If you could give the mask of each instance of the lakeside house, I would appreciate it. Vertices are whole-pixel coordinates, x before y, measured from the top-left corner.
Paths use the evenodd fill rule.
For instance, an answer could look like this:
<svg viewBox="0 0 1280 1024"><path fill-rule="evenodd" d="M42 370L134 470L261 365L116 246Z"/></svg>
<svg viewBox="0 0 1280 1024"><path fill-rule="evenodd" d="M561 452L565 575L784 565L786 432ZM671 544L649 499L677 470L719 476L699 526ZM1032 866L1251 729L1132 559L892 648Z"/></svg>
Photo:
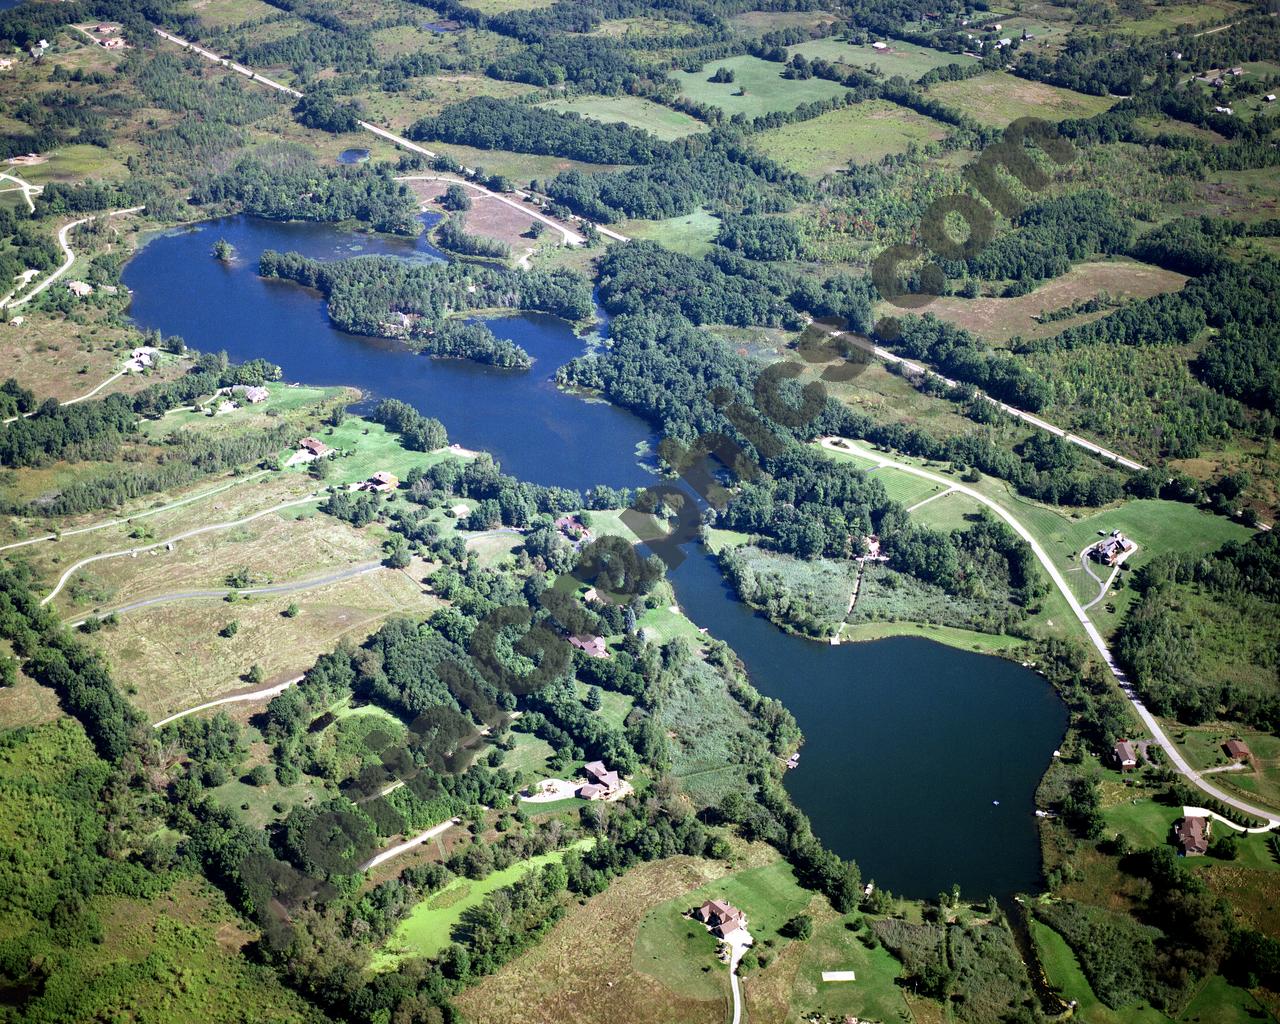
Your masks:
<svg viewBox="0 0 1280 1024"><path fill-rule="evenodd" d="M623 781L616 771L608 769L603 762L597 760L584 765L583 772L591 781L578 788L576 795L582 799L593 800L606 799L619 791L623 785Z"/></svg>
<svg viewBox="0 0 1280 1024"><path fill-rule="evenodd" d="M300 443L300 448L308 453L313 457L318 458L326 457L332 453L333 449L316 438L312 437L304 437Z"/></svg>
<svg viewBox="0 0 1280 1024"><path fill-rule="evenodd" d="M1223 746L1228 757L1232 760L1239 763L1251 763L1253 758L1252 750L1244 741L1234 738L1227 741Z"/></svg>
<svg viewBox="0 0 1280 1024"><path fill-rule="evenodd" d="M600 636L574 635L569 637L570 645L582 651L590 657L599 658L609 658L609 653L604 638Z"/></svg>
<svg viewBox="0 0 1280 1024"><path fill-rule="evenodd" d="M1138 764L1138 753L1134 744L1125 738L1116 743L1113 752L1113 756L1117 766L1122 771L1129 771L1135 769Z"/></svg>
<svg viewBox="0 0 1280 1024"><path fill-rule="evenodd" d="M270 396L270 392L267 388L260 386L247 386L241 385L235 387L234 391L244 399L248 404L256 404L267 401Z"/></svg>
<svg viewBox="0 0 1280 1024"><path fill-rule="evenodd" d="M87 297L93 294L94 290L93 286L84 281L75 280L67 283L67 289L70 293L79 298Z"/></svg>
<svg viewBox="0 0 1280 1024"><path fill-rule="evenodd" d="M1113 530L1109 535L1089 549L1089 554L1096 560L1110 566L1115 566L1130 552L1134 549L1135 544L1127 538L1118 530Z"/></svg>
<svg viewBox="0 0 1280 1024"><path fill-rule="evenodd" d="M709 900L694 910L692 916L704 924L713 935L723 940L729 940L738 932L747 928L747 917L744 912L725 901L719 900Z"/></svg>
<svg viewBox="0 0 1280 1024"><path fill-rule="evenodd" d="M592 537L590 531L576 515L569 514L559 517L555 522L555 529L577 547Z"/></svg>
<svg viewBox="0 0 1280 1024"><path fill-rule="evenodd" d="M129 360L125 363L124 371L130 373L140 373L156 364L157 349L150 346L141 346L131 350Z"/></svg>
<svg viewBox="0 0 1280 1024"><path fill-rule="evenodd" d="M1211 824L1209 818L1201 816L1185 816L1174 826L1175 840L1183 856L1201 856L1207 853L1211 834Z"/></svg>

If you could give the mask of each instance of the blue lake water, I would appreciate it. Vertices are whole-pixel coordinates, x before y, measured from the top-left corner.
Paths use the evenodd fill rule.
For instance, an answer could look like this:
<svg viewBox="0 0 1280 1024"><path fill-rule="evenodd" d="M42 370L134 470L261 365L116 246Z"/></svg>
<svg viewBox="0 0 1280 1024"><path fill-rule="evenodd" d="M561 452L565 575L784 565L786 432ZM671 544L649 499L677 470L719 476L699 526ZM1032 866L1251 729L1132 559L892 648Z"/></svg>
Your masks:
<svg viewBox="0 0 1280 1024"><path fill-rule="evenodd" d="M787 774L787 787L827 845L861 864L865 876L905 896L930 897L958 882L969 897L1007 896L1040 887L1040 861L1033 792L1066 728L1065 708L1043 678L1014 664L911 638L832 647L786 635L732 597L712 561L696 550L671 574L679 602L692 619L734 647L760 691L784 701L807 737L798 769ZM281 365L288 380L359 387L371 396L398 398L443 421L453 442L492 452L508 472L535 482L572 487L643 485L655 479L639 456L653 440L647 424L623 410L559 391L550 380L558 366L582 352L585 345L564 322L547 316L525 315L488 321L495 333L520 343L536 360L531 372L507 370L417 356L394 343L345 334L329 324L321 297L289 283L261 280L256 273L258 255L266 248L298 251L317 259L379 252L423 261L442 257L426 243L349 234L321 225L276 223L237 216L162 235L149 243L125 268L124 281L133 292L132 316L140 326L180 335L202 351L226 350L234 360L262 357ZM209 255L219 236L235 245L238 259L226 266Z"/></svg>

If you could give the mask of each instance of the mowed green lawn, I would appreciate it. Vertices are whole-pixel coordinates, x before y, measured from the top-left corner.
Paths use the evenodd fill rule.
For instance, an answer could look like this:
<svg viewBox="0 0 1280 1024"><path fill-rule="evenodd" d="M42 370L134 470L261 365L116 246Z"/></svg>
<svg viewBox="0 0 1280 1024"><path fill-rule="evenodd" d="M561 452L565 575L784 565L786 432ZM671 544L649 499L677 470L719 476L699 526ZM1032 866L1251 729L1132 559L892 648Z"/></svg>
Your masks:
<svg viewBox="0 0 1280 1024"><path fill-rule="evenodd" d="M378 470L385 470L403 479L413 467L427 468L446 459L459 457L444 451L428 453L407 450L401 446L398 435L389 431L380 424L349 416L340 427L323 429L315 435L326 444L340 453L348 451L352 454L332 456L330 475L324 480L326 484L354 483L366 479ZM291 472L308 472L308 466L304 464L289 468Z"/></svg>
<svg viewBox="0 0 1280 1024"><path fill-rule="evenodd" d="M969 65L975 63L975 58L962 54L954 54L927 47L892 39L887 40L889 51L876 50L871 44L853 44L829 36L788 47L788 54L800 54L811 60L818 59L865 69L876 67L887 77L900 76L914 82L930 70L952 64Z"/></svg>
<svg viewBox="0 0 1280 1024"><path fill-rule="evenodd" d="M584 117L606 123L622 122L651 133L661 139L668 141L708 130L708 126L690 115L663 106L640 97L628 96L607 97L599 96L583 96L570 100L559 100L540 104L546 108L562 112L576 112Z"/></svg>
<svg viewBox="0 0 1280 1024"><path fill-rule="evenodd" d="M682 95L697 102L716 106L729 115L741 113L751 118L767 113L792 110L804 103L828 99L844 94L846 89L837 83L821 79L795 80L782 78L783 65L747 55L710 61L698 72L672 72L671 76L679 85ZM721 66L734 72L735 82L722 84L708 81Z"/></svg>
<svg viewBox="0 0 1280 1024"><path fill-rule="evenodd" d="M1055 122L1070 118L1086 118L1107 110L1116 102L1115 98L1090 96L1070 90L1022 79L1000 71L993 71L966 80L937 83L929 88L928 95L949 107L969 115L984 125L1002 127L1021 117L1032 116Z"/></svg>
<svg viewBox="0 0 1280 1024"><path fill-rule="evenodd" d="M803 944L803 959L795 979L791 1003L793 1019L810 1019L815 1014L839 1020L854 1017L870 1020L895 1021L902 1019L907 1009L902 990L896 980L902 971L900 962L881 945L869 950L855 932L845 926L845 917L825 922L817 927L811 939ZM823 971L845 971L854 970L856 980L852 982L826 982L821 979Z"/></svg>
<svg viewBox="0 0 1280 1024"><path fill-rule="evenodd" d="M629 220L617 225L619 231L633 238L655 241L669 249L690 256L702 256L710 250L719 229L720 219L701 207L690 214L661 220Z"/></svg>
<svg viewBox="0 0 1280 1024"><path fill-rule="evenodd" d="M1039 921L1031 920L1030 929L1049 984L1066 1000L1077 1002L1075 1018L1093 1024L1162 1024L1170 1019L1152 1007L1132 1005L1116 1011L1103 1004L1094 993L1073 951L1061 934Z"/></svg>
<svg viewBox="0 0 1280 1024"><path fill-rule="evenodd" d="M923 145L945 138L946 126L909 109L884 100L871 100L826 113L816 118L770 129L754 137L761 150L793 171L817 178L844 169L849 165L875 162L887 155L905 152L912 144Z"/></svg>
<svg viewBox="0 0 1280 1024"><path fill-rule="evenodd" d="M567 850L559 850L521 861L480 880L459 877L415 906L409 915L402 921L385 946L372 960L371 967L376 971L390 969L407 956L433 956L452 943L452 933L465 911L479 905L490 893L513 884L532 871L562 860ZM592 837L573 843L568 849L588 850L596 842Z"/></svg>

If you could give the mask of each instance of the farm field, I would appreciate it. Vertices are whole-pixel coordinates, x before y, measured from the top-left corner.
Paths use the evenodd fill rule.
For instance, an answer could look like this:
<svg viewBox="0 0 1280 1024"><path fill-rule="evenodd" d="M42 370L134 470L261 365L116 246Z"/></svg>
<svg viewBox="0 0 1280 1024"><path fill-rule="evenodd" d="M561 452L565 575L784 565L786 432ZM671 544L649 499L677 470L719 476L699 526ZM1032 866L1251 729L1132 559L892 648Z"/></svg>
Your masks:
<svg viewBox="0 0 1280 1024"><path fill-rule="evenodd" d="M1055 122L1070 118L1087 118L1108 109L1118 100L1113 98L1089 96L1066 89L1014 77L1006 72L994 71L966 80L937 83L929 88L928 95L949 107L969 115L984 125L1003 127L1020 117L1032 116Z"/></svg>
<svg viewBox="0 0 1280 1024"><path fill-rule="evenodd" d="M709 61L702 69L696 72L675 71L669 76L678 83L682 95L694 101L718 107L728 115L741 113L750 118L772 112L793 110L804 103L833 98L847 92L842 85L822 79L795 80L782 77L783 65L747 55ZM732 83L715 83L708 80L721 67L732 70L736 80Z"/></svg>
<svg viewBox="0 0 1280 1024"><path fill-rule="evenodd" d="M904 152L913 145L924 145L944 139L946 126L907 108L882 100L871 100L831 111L816 118L766 130L754 137L755 144L764 152L790 169L812 177L820 177L843 169L850 164L874 163L887 155Z"/></svg>
<svg viewBox="0 0 1280 1024"><path fill-rule="evenodd" d="M562 112L575 112L585 117L605 123L623 122L651 133L661 139L668 141L708 130L708 126L689 115L663 106L641 97L623 96L612 97L594 96L581 96L573 99L546 102L539 106Z"/></svg>
<svg viewBox="0 0 1280 1024"><path fill-rule="evenodd" d="M968 330L996 345L1006 344L1014 336L1030 339L1054 336L1069 328L1106 315L1106 311L1077 315L1057 321L1040 323L1035 317L1105 293L1116 299L1140 299L1180 290L1187 280L1186 275L1128 259L1078 263L1064 276L1046 282L1027 294L1011 298L983 297L968 299L956 296L941 296L928 305L928 312Z"/></svg>
<svg viewBox="0 0 1280 1024"><path fill-rule="evenodd" d="M387 970L407 956L432 956L450 944L452 932L466 910L479 905L489 893L513 884L532 871L563 859L566 849L554 852L529 858L479 880L458 877L417 905L399 925L382 951L375 956L372 965L373 970ZM568 849L588 849L596 840L588 838L572 844Z"/></svg>
<svg viewBox="0 0 1280 1024"><path fill-rule="evenodd" d="M975 58L962 54L951 53L912 43L891 39L884 40L890 45L887 51L877 50L870 43L854 44L833 37L809 41L788 47L788 54L800 54L809 60L820 59L863 69L878 68L886 78L900 76L913 82L931 70L953 64L965 66L975 63Z"/></svg>
<svg viewBox="0 0 1280 1024"><path fill-rule="evenodd" d="M254 22L279 16L282 11L260 0L191 0L186 6L202 25L211 30L220 30L231 29L248 22Z"/></svg>

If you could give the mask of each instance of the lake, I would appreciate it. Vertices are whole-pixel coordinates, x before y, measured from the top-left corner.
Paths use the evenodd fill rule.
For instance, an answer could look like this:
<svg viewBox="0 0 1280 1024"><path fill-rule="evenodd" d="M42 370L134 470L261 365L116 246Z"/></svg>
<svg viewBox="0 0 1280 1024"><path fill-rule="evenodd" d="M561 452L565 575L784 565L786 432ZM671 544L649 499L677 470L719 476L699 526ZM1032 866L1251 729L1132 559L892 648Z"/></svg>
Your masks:
<svg viewBox="0 0 1280 1024"><path fill-rule="evenodd" d="M860 863L864 876L903 895L928 898L957 881L969 897L1002 896L1040 888L1040 859L1033 800L1035 788L1066 728L1066 709L1042 677L1011 663L909 637L833 647L787 635L734 599L710 558L694 549L670 577L684 611L739 653L758 690L785 703L807 736L798 769L787 773L786 785L824 843ZM140 326L178 335L202 351L225 349L233 360L263 357L282 366L287 380L358 387L372 397L396 397L443 421L453 442L492 452L508 472L535 482L585 489L596 483L639 487L655 479L640 456L654 440L645 422L621 409L561 392L550 380L559 365L584 351L584 344L562 320L529 314L486 321L497 334L520 343L536 360L532 371L505 370L417 355L392 342L349 335L329 324L321 297L296 285L257 278L257 258L264 249L294 250L317 259L378 252L421 261L442 258L428 243L344 233L324 225L282 224L236 216L157 236L126 266L123 279L133 293L132 316ZM220 236L235 245L238 259L226 266L209 255Z"/></svg>
<svg viewBox="0 0 1280 1024"><path fill-rule="evenodd" d="M339 163L349 165L364 163L370 159L370 150L358 148L350 148L342 151L337 158Z"/></svg>

